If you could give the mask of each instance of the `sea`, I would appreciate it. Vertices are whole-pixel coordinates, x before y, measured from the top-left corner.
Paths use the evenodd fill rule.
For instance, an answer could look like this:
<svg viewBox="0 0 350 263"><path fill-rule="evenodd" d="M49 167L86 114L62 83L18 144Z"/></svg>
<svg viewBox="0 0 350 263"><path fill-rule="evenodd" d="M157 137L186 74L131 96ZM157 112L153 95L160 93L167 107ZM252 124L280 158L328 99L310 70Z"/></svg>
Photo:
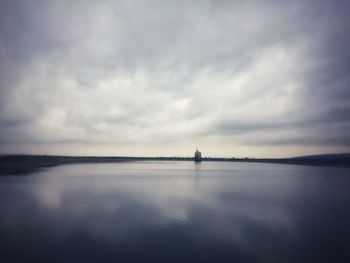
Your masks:
<svg viewBox="0 0 350 263"><path fill-rule="evenodd" d="M280 262L286 263L317 262L350 262L350 168L258 163L231 162L151 161L134 161L132 162L76 164L58 166L23 175L0 176L0 262L87 262Z"/></svg>

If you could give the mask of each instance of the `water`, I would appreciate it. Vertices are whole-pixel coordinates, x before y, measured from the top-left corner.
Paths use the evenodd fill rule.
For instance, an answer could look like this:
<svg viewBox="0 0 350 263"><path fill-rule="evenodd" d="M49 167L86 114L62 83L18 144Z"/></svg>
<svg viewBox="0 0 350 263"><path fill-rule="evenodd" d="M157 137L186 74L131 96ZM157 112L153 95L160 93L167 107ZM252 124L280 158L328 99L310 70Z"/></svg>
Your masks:
<svg viewBox="0 0 350 263"><path fill-rule="evenodd" d="M0 262L6 262L350 262L350 169L273 164L208 162L197 164L190 162L133 162L129 163L67 165L47 169L26 176L6 176L0 178Z"/></svg>

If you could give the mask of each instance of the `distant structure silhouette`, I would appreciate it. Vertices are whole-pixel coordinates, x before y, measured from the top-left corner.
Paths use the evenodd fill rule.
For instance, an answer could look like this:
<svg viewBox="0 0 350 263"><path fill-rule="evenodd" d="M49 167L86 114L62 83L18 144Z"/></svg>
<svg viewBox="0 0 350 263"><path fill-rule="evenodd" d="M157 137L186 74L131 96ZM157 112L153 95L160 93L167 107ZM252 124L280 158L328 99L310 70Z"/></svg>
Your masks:
<svg viewBox="0 0 350 263"><path fill-rule="evenodd" d="M202 160L201 152L197 150L199 149L197 147L194 155L194 161L197 162L201 162Z"/></svg>

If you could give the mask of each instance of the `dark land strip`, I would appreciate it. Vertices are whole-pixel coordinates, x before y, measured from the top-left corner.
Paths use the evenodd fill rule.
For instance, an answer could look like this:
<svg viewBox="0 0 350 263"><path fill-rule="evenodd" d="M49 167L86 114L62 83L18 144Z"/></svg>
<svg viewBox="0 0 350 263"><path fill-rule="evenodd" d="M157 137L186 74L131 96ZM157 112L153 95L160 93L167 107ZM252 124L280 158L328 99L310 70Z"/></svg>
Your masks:
<svg viewBox="0 0 350 263"><path fill-rule="evenodd" d="M120 162L143 161L192 161L195 159L191 157L100 157L68 156L33 155L0 155L0 175L8 175L25 174L33 172L46 167L52 167L65 164L84 163L109 163ZM204 162L209 161L238 162L261 163L291 164L302 165L332 166L339 167L350 167L350 153L344 154L329 154L321 155L305 156L290 158L275 158L277 159L269 158L217 158L205 157L202 159Z"/></svg>

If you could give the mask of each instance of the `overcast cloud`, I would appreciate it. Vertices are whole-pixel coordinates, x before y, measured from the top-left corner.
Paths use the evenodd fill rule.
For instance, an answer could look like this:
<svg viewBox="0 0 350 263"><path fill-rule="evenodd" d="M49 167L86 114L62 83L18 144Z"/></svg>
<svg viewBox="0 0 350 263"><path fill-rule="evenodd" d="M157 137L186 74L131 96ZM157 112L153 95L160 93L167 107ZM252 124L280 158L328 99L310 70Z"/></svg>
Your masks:
<svg viewBox="0 0 350 263"><path fill-rule="evenodd" d="M248 156L252 157L287 156L318 153L350 151L350 21L348 1L179 1L80 1L0 0L0 148L2 153L29 153L83 155L189 156L197 145L202 149L205 156Z"/></svg>

